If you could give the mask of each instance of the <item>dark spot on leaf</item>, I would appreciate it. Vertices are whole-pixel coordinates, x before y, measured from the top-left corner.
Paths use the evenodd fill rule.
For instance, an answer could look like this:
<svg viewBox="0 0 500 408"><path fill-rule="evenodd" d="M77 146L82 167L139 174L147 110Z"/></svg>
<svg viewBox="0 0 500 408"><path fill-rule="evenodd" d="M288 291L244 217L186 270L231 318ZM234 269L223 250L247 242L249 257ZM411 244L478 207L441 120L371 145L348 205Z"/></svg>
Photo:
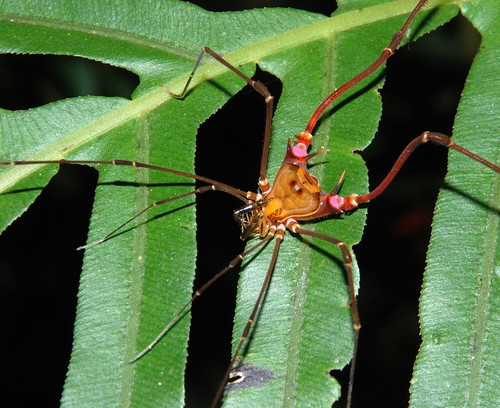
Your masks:
<svg viewBox="0 0 500 408"><path fill-rule="evenodd" d="M274 378L274 374L272 370L247 364L242 364L235 367L232 371L226 388L227 390L244 389L258 387L263 385Z"/></svg>

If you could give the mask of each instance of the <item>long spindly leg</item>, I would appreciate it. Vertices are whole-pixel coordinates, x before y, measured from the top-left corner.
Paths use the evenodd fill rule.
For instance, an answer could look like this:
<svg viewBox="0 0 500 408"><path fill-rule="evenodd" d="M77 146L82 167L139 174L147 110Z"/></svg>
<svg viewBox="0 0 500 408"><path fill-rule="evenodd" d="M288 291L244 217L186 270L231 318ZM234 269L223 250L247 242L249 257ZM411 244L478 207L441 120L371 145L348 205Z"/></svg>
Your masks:
<svg viewBox="0 0 500 408"><path fill-rule="evenodd" d="M195 190L172 197L156 201L150 204L142 210L117 227L102 238L96 241L86 245L78 247L77 250L87 249L94 246L99 244L107 240L131 222L154 207L174 201L188 196L197 194L201 194L208 191L214 191L221 190L220 188L214 185L213 185L196 188Z"/></svg>
<svg viewBox="0 0 500 408"><path fill-rule="evenodd" d="M152 349L166 334L179 319L184 315L185 311L189 309L195 300L207 289L220 278L233 268L248 255L267 243L272 238L271 234L251 247L247 250L233 258L226 267L221 270L202 286L196 290L192 297L173 317L159 334L155 337L153 341L129 361L129 363L133 363L139 359Z"/></svg>
<svg viewBox="0 0 500 408"><path fill-rule="evenodd" d="M429 141L433 142L442 146L453 149L478 162L488 167L497 172L500 172L500 166L496 165L476 154L453 142L450 137L440 133L426 131L414 139L408 144L400 155L387 175L381 183L377 187L367 194L360 196L354 195L352 197L357 204L363 203L371 200L379 196L390 184L410 155L414 152L416 148Z"/></svg>
<svg viewBox="0 0 500 408"><path fill-rule="evenodd" d="M216 185L219 190L229 193L246 202L246 198L254 200L256 195L238 189L212 179L164 167L152 165L151 164L119 159L102 161L94 160L68 160L62 159L60 160L48 160L26 161L18 161L0 162L0 166L6 166L51 164L72 164L95 165L102 165L100 164L119 166L129 166L138 168L142 168L169 173L197 180L210 184Z"/></svg>
<svg viewBox="0 0 500 408"><path fill-rule="evenodd" d="M245 81L259 93L263 96L266 104L266 117L264 133L264 140L259 177L259 185L262 191L266 192L270 187L269 181L267 180L266 173L271 131L271 127L273 115L274 98L265 85L258 81L256 81L246 75L240 70L230 63L219 54L215 52L208 47L203 47L188 78L181 93L174 93L164 86L161 87L172 96L176 98L182 98L185 96L191 82L201 62L203 55L206 53L225 66Z"/></svg>
<svg viewBox="0 0 500 408"><path fill-rule="evenodd" d="M353 322L354 336L353 355L350 368L349 383L348 387L346 407L350 407L352 397L356 360L359 337L359 333L361 326L357 304L355 287L354 286L352 264L352 257L345 243L342 241L332 237L312 231L301 228L298 223L292 222L289 226L292 232L321 239L334 244L340 249L345 267L350 296L351 309Z"/></svg>
<svg viewBox="0 0 500 408"><path fill-rule="evenodd" d="M318 107L312 115L303 132L297 135L298 139L294 144L305 153L313 138L312 133L322 115L327 107L340 96L360 82L371 75L375 71L391 57L399 46L405 35L410 25L416 16L424 6L428 0L420 0L405 21L398 32L394 35L391 41L378 58L369 66L350 80L332 92Z"/></svg>
<svg viewBox="0 0 500 408"><path fill-rule="evenodd" d="M284 237L285 229L279 225L275 235L271 233L265 238L266 242L274 236L276 237L276 240L268 269L263 282L258 296L255 302L254 306L243 331L238 344L232 356L228 367L218 389L215 397L211 405L211 408L215 408L221 398L226 385L237 360L240 352L248 337L256 315L262 302L262 300L267 290L274 270L280 247Z"/></svg>

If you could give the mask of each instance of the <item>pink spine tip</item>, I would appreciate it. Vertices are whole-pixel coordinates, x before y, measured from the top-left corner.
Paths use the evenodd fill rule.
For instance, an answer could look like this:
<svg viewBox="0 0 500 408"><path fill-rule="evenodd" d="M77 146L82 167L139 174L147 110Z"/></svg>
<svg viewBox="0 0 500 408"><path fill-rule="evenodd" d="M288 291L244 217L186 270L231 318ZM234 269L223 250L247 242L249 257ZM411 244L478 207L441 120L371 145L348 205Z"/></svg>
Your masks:
<svg viewBox="0 0 500 408"><path fill-rule="evenodd" d="M307 157L307 147L300 143L296 144L298 145L292 146L291 152L292 151L293 156L300 159L305 157L306 155Z"/></svg>
<svg viewBox="0 0 500 408"><path fill-rule="evenodd" d="M344 198L338 195L329 195L328 200L329 205L333 208L339 211L342 211L342 209L344 202Z"/></svg>

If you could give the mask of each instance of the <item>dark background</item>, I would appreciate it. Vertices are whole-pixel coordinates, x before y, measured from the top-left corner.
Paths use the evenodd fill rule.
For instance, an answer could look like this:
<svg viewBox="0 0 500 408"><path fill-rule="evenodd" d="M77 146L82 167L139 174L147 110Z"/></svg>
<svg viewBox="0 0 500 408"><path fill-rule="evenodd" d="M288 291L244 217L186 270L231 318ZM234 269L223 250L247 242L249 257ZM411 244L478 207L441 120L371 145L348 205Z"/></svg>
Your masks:
<svg viewBox="0 0 500 408"><path fill-rule="evenodd" d="M2 399L15 396L16 405L23 406L18 397L28 387L41 407L58 406L70 354L78 284L82 255L74 249L85 242L97 172L82 166L66 166L53 180L29 211L0 237L0 320L2 324ZM418 152L388 191L369 206L368 222L362 243L355 248L362 275L359 303L362 325L353 407L407 406L409 381L419 344L417 306L434 203L446 169L446 150L431 146ZM409 140L427 129L450 134L457 103L479 36L463 18L458 18L431 36L397 52L388 65L389 77L383 90L384 106L383 118L376 140L363 154L368 164L372 184L381 179ZM127 71L74 57L0 55L0 108L15 110L36 107L55 100L87 94L130 97L139 79ZM235 145L235 140L251 140L252 135L261 135L264 120L262 99L253 91L246 88L201 128L211 136L202 138L227 148L202 156L207 149L198 144L197 173L246 189L255 189L261 145ZM195 306L190 354L193 361L188 368L188 406L198 406L198 396L210 396L215 386L208 381L205 368L214 366L223 371L228 357L236 278L219 284ZM198 199L198 264L211 275L226 265L243 247L237 226L227 217L228 223L220 223L217 214L230 214L234 207L234 201L221 202L202 197ZM200 6L216 11L266 6L306 7L303 1L199 1ZM335 8L327 1L307 1L308 10L329 15ZM257 78L266 83L274 95L279 95L281 83L270 75L259 73ZM232 138L230 144L222 129L237 133L250 132L250 137ZM216 332L219 349L206 339ZM203 284L208 278L201 275L195 285ZM202 311L218 317L207 321ZM210 236L215 227L218 232L217 241ZM344 381L348 373L338 376Z"/></svg>

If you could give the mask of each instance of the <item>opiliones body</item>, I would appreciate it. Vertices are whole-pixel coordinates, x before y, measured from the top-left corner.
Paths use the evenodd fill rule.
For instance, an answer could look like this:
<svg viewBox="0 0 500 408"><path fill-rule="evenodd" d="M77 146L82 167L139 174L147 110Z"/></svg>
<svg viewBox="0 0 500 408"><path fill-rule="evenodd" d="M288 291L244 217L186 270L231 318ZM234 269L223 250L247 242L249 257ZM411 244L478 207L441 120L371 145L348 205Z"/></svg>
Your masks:
<svg viewBox="0 0 500 408"><path fill-rule="evenodd" d="M266 104L266 117L263 149L260 167L258 192L244 191L209 178L151 164L118 159L106 161L85 160L31 161L2 162L0 165L23 165L61 163L90 164L106 164L118 166L130 166L165 172L200 181L203 185L190 192L161 200L149 205L133 217L99 240L80 248L90 248L113 237L129 223L151 208L185 197L212 191L219 191L233 196L241 201L241 207L234 211L234 216L241 227L241 238L245 240L256 237L244 252L234 257L229 264L204 285L196 290L192 298L172 319L150 344L129 359L133 365L137 360L148 357L148 353L171 329L191 306L194 300L218 279L232 269L243 259L256 254L267 244L273 244L273 251L264 281L224 376L212 405L215 407L222 397L228 381L234 386L244 380L251 368L245 365L243 350L248 340L274 272L276 262L280 253L280 246L285 237L290 234L307 238L312 237L330 243L332 251L337 251L341 254L349 290L354 338L349 384L347 392L347 407L351 404L355 370L356 356L361 324L357 306L351 252L341 238L308 230L307 222L331 216L339 216L353 212L360 206L376 198L385 191L410 155L422 144L430 142L455 150L496 172L500 171L498 166L455 143L447 136L439 133L427 131L413 139L407 146L396 161L386 177L366 194L358 194L350 192L346 195L341 194L345 173L339 174L337 183L333 186L321 186L317 178L310 173L307 165L319 155L326 156L327 150L308 150L314 139L314 132L325 111L338 97L373 73L393 54L406 34L411 23L427 0L421 0L375 62L327 97L312 114L304 130L290 138L282 164L271 183L267 175L267 171L274 98L264 85L251 79L208 47L204 48L182 92L176 94L165 87L165 91L178 98L183 99L204 53L208 54L244 80L263 96Z"/></svg>

